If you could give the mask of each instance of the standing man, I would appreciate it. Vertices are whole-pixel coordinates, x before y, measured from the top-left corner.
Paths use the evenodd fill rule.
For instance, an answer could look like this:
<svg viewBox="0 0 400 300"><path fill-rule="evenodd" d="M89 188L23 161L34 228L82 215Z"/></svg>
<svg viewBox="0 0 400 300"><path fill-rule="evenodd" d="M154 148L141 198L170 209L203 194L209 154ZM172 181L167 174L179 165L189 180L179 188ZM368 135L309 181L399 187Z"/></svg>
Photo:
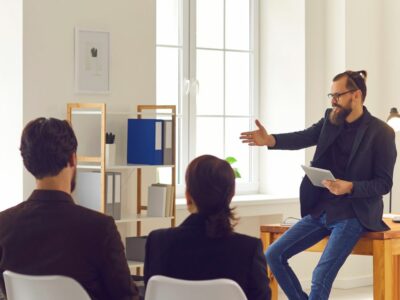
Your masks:
<svg viewBox="0 0 400 300"><path fill-rule="evenodd" d="M328 109L321 120L303 131L270 135L257 119L256 123L258 130L242 133L240 138L251 146L267 146L271 149L295 150L317 145L311 166L331 170L337 180L322 182L326 188L314 187L306 175L300 187L301 220L290 228L284 235L270 246L266 252L267 262L281 287L290 300L299 299L328 299L333 282L339 270L364 231L381 231L388 230L388 226L382 221L383 207L382 195L388 193L392 186L393 171L396 158L395 133L388 125L370 114L364 104L367 91L365 82L367 73L363 71L347 71L334 76L329 96L333 109ZM329 241L312 276L312 285L309 297L303 291L298 279L288 264L288 259L315 244L329 235Z"/></svg>
<svg viewBox="0 0 400 300"><path fill-rule="evenodd" d="M64 275L74 279L80 283L93 300L126 300L139 299L137 289L132 283L121 239L116 227L114 220L110 217L75 204L71 196L75 183L77 160L76 156L77 140L69 122L56 119L39 118L27 124L22 133L20 149L25 167L36 179L36 188L28 199L18 205L0 213L0 287L4 292L4 280L2 274L4 270L30 275Z"/></svg>

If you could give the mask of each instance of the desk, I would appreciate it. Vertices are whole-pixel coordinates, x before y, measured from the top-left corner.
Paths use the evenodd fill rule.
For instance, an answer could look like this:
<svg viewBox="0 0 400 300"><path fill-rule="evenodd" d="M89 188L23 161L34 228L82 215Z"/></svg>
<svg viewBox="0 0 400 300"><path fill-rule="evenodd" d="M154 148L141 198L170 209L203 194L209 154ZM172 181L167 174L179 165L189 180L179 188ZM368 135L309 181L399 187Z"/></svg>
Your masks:
<svg viewBox="0 0 400 300"><path fill-rule="evenodd" d="M373 255L373 281L374 299L379 300L385 300L400 299L399 286L399 278L400 265L399 261L400 249L400 223L395 223L388 219L383 219L391 229L384 232L368 232L364 234L353 249L352 254L363 255ZM261 238L265 252L269 245L279 238L289 227L276 224L260 225ZM272 293L272 300L276 300L278 295L278 283L268 267L268 276L270 280L270 285ZM327 244L328 237L306 250L313 252L322 252Z"/></svg>

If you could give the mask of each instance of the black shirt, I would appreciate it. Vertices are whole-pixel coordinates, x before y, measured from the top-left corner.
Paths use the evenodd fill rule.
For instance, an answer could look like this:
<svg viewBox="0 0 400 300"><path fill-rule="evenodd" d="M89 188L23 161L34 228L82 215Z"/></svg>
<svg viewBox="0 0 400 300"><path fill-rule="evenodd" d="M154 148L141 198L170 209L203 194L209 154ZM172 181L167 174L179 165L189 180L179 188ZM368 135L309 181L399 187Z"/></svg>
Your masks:
<svg viewBox="0 0 400 300"><path fill-rule="evenodd" d="M329 169L336 178L344 180L349 180L346 175L346 168L353 146L357 131L362 121L364 114L352 123L345 122L339 135L327 151L328 158L326 168ZM347 197L347 195L335 195L331 193L325 188L321 195L321 198L319 203L312 212L311 215L316 218L325 212L327 215L327 223L331 223L335 221L352 218L356 217L353 209L351 203L352 200Z"/></svg>

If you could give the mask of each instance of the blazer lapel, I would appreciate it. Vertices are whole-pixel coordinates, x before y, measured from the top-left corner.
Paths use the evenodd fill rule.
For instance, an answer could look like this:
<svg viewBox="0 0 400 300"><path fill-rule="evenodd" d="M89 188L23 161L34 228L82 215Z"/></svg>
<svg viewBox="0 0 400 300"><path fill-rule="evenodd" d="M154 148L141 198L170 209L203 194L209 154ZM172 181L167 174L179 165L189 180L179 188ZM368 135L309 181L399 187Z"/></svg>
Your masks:
<svg viewBox="0 0 400 300"><path fill-rule="evenodd" d="M370 113L368 112L366 108L365 107L364 112L365 116L364 116L359 128L357 131L356 135L350 155L346 168L346 170L349 166L354 157L357 152L361 142L364 136L369 124L371 117Z"/></svg>
<svg viewBox="0 0 400 300"><path fill-rule="evenodd" d="M343 128L343 124L342 126L335 126L331 124L327 120L326 128L326 132L320 136L325 137L325 138L319 142L316 151L313 161L318 161L321 157L327 150L329 147L335 140L341 132Z"/></svg>

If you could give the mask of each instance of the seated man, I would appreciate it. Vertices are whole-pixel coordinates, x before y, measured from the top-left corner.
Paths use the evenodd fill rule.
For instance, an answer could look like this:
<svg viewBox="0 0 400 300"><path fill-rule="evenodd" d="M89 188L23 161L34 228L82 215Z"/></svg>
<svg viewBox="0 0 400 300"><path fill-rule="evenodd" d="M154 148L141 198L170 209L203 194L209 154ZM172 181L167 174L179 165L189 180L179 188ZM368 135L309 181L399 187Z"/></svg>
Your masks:
<svg viewBox="0 0 400 300"><path fill-rule="evenodd" d="M235 178L233 170L227 162L210 155L204 155L197 158L190 163L186 172L186 198L190 215L178 228L163 229L154 231L147 237L144 274L145 284L154 275L162 275L180 279L193 280L204 280L222 278L232 279L240 285L249 300L263 300L270 299L269 282L266 271L266 264L261 241L255 238L233 232L233 224L235 220L230 204L235 192Z"/></svg>
<svg viewBox="0 0 400 300"><path fill-rule="evenodd" d="M93 299L138 299L137 287L132 284L122 242L114 221L111 217L76 205L70 195L74 189L77 163L76 153L77 149L77 141L74 133L68 122L55 119L38 118L27 125L22 134L20 150L25 167L36 179L36 188L28 199L18 205L0 213L0 273L6 270L29 275L62 275L70 277L78 281ZM0 275L0 285L4 292L4 279Z"/></svg>

